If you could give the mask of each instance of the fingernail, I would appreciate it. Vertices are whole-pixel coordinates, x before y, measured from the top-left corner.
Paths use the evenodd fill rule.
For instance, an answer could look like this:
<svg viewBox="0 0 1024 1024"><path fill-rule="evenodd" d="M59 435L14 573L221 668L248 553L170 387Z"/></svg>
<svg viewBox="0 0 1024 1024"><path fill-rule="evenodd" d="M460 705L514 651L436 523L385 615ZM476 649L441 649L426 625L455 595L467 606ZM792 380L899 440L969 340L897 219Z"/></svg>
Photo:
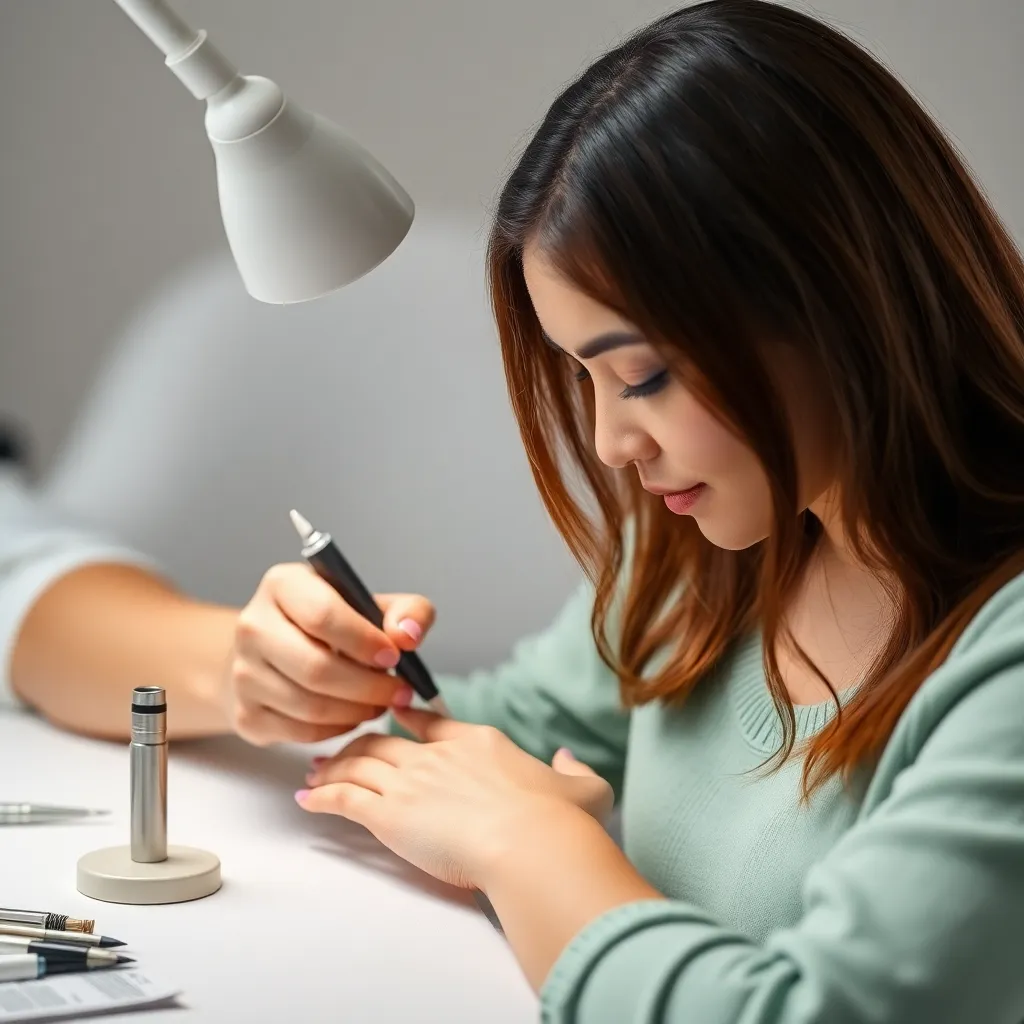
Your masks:
<svg viewBox="0 0 1024 1024"><path fill-rule="evenodd" d="M305 777L305 781L308 785L312 786L315 781L317 773L314 771L310 771Z"/></svg>
<svg viewBox="0 0 1024 1024"><path fill-rule="evenodd" d="M294 795L296 801L301 804L304 799L309 795L310 790L306 789L296 791Z"/></svg>
<svg viewBox="0 0 1024 1024"><path fill-rule="evenodd" d="M577 760L571 750L566 747L561 747L558 751L562 756L570 760L575 761Z"/></svg>
<svg viewBox="0 0 1024 1024"><path fill-rule="evenodd" d="M417 644L422 640L423 634L421 626L414 620L407 618L399 621L398 628L404 632Z"/></svg>
<svg viewBox="0 0 1024 1024"><path fill-rule="evenodd" d="M414 692L411 687L407 685L403 685L396 692L392 699L391 706L397 708L406 708L410 706L414 696Z"/></svg>
<svg viewBox="0 0 1024 1024"><path fill-rule="evenodd" d="M315 769L327 761L329 759L325 756L317 756L312 758L310 762L310 766Z"/></svg>
<svg viewBox="0 0 1024 1024"><path fill-rule="evenodd" d="M392 649L383 649L375 657L375 664L385 669L390 669L395 667L398 663L400 656L398 652Z"/></svg>

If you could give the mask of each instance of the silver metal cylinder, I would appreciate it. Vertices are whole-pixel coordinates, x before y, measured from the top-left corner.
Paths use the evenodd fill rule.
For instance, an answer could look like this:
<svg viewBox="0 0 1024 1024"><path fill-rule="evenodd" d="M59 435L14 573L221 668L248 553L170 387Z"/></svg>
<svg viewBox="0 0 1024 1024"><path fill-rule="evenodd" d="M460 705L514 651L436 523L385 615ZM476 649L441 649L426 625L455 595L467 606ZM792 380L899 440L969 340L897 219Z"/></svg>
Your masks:
<svg viewBox="0 0 1024 1024"><path fill-rule="evenodd" d="M131 856L133 861L144 863L160 862L167 859L167 773L166 696L162 687L136 687L133 692L132 715L132 736L130 748L131 822Z"/></svg>

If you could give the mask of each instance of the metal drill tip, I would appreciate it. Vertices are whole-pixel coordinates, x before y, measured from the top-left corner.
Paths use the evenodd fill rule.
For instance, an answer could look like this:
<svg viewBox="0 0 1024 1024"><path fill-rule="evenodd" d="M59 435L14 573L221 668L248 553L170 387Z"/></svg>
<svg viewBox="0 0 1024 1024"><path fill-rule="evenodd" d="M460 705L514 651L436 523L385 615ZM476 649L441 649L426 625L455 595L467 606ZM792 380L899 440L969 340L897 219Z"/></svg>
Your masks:
<svg viewBox="0 0 1024 1024"><path fill-rule="evenodd" d="M304 543L308 542L314 533L314 529L310 523L296 510L292 509L289 514L293 525Z"/></svg>

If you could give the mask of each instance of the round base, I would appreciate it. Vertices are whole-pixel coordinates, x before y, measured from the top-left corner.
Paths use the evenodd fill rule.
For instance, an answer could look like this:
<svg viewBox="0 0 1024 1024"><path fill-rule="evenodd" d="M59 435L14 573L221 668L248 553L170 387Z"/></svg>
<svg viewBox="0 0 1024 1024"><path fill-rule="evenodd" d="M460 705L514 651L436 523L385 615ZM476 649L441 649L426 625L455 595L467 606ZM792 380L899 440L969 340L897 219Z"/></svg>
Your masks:
<svg viewBox="0 0 1024 1024"><path fill-rule="evenodd" d="M208 896L221 888L220 860L207 851L189 847L169 845L167 860L155 863L141 863L131 860L131 846L110 847L97 850L80 857L77 867L77 889L84 895L101 901L128 904L158 904L184 902Z"/></svg>

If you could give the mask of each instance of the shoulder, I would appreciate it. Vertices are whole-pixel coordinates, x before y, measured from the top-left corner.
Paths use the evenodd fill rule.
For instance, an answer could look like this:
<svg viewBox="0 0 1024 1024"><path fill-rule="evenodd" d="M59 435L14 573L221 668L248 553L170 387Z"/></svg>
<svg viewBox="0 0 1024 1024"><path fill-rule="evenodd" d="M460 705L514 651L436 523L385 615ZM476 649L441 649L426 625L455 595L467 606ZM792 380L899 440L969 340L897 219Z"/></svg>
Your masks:
<svg viewBox="0 0 1024 1024"><path fill-rule="evenodd" d="M1019 761L1024 768L1024 573L1010 580L989 599L958 638L945 661L922 684L902 715L879 761L875 783L883 788L902 770L920 759L976 754Z"/></svg>

